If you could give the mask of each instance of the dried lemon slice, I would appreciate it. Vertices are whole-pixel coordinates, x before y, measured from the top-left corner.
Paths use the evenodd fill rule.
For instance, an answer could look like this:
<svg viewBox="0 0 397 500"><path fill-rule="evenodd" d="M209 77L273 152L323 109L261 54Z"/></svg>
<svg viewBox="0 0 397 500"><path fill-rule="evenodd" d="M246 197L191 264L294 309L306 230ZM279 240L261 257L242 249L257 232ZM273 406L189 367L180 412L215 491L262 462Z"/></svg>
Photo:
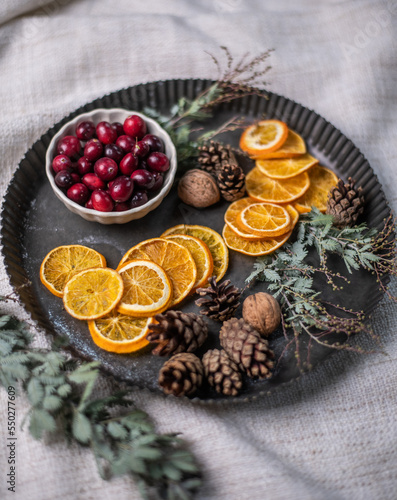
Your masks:
<svg viewBox="0 0 397 500"><path fill-rule="evenodd" d="M82 270L95 267L106 267L106 262L105 257L98 252L85 246L79 245L64 245L53 249L47 254L42 263L40 269L40 279L50 292L59 297L63 297L63 291L66 283L73 275Z"/></svg>
<svg viewBox="0 0 397 500"><path fill-rule="evenodd" d="M149 260L157 264L163 268L170 280L172 284L173 291L171 300L169 304L170 307L174 306L183 300L189 293L192 289L196 280L197 270L194 260L190 252L183 246L173 241L162 238L153 238L140 243L128 250L119 264L118 269L127 261L137 259Z"/></svg>
<svg viewBox="0 0 397 500"><path fill-rule="evenodd" d="M77 319L86 320L96 319L106 315L116 307L122 297L124 288L123 281L119 273L112 269L108 268L92 268L81 271L73 276L66 284L64 289L63 300L64 306L67 312Z"/></svg>
<svg viewBox="0 0 397 500"><path fill-rule="evenodd" d="M161 312L165 310L170 302L172 295L172 286L171 282L163 268L153 262L146 260L129 260L117 269L122 278L124 285L124 290L123 295L117 307L117 311L120 313L137 317L148 317Z"/></svg>
<svg viewBox="0 0 397 500"><path fill-rule="evenodd" d="M285 158L289 158L298 157L306 153L306 145L304 139L300 135L293 131L294 130L289 129L287 138L283 145L275 151L269 152L263 152L259 154L250 156L254 159L264 159Z"/></svg>
<svg viewBox="0 0 397 500"><path fill-rule="evenodd" d="M300 213L303 213L311 211L311 207L314 206L324 213L326 210L329 190L337 184L338 178L336 174L323 166L318 165L310 169L308 173L310 181L310 186L304 195L296 200L295 207Z"/></svg>
<svg viewBox="0 0 397 500"><path fill-rule="evenodd" d="M250 205L257 202L251 198L242 198L230 204L225 213L224 218L225 223L238 235L243 238L251 240L257 240L262 239L262 236L258 236L251 233L242 229L237 223L237 218L243 209L244 209Z"/></svg>
<svg viewBox="0 0 397 500"><path fill-rule="evenodd" d="M146 335L148 330L148 326L153 318L139 318L121 314L114 310L104 317L94 320L88 321L89 330L91 334L93 341L101 348L108 351L118 353L129 353L134 352L144 347L149 344Z"/></svg>

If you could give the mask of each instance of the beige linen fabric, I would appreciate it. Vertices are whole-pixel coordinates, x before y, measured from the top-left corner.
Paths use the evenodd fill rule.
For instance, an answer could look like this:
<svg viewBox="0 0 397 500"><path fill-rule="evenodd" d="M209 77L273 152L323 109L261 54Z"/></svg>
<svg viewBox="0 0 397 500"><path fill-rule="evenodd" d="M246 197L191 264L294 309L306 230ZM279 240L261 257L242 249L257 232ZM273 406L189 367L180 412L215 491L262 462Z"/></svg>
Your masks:
<svg viewBox="0 0 397 500"><path fill-rule="evenodd" d="M188 0L118 0L75 1L3 0L0 7L0 173L0 192L2 197L23 153L56 121L86 102L120 88L152 80L183 77L212 78L218 76L206 51L222 58L220 46L225 44L237 58L247 51L254 55L270 47L277 49L271 58L270 89L316 110L353 140L370 161L393 208L397 205L396 190L397 131L396 6L393 1L333 1ZM397 372L396 307L384 300L372 317L375 330L383 339L384 352L365 356L342 354L333 356L311 374L269 398L250 403L208 408L138 392L133 395L138 406L149 412L160 432L181 432L202 465L206 481L197 498L201 500L310 500L395 500L397 493ZM133 481L124 477L105 483L99 478L91 452L76 446L67 447L61 439L46 443L34 441L26 430L18 430L16 494L7 491L6 392L0 389L0 498L39 500L123 500L140 498ZM10 302L1 304L1 310L28 319L21 306ZM3 265L0 269L0 294L12 292ZM18 425L29 407L26 399L17 400ZM37 332L38 344L45 345L44 332ZM368 339L361 340L364 347L375 347Z"/></svg>

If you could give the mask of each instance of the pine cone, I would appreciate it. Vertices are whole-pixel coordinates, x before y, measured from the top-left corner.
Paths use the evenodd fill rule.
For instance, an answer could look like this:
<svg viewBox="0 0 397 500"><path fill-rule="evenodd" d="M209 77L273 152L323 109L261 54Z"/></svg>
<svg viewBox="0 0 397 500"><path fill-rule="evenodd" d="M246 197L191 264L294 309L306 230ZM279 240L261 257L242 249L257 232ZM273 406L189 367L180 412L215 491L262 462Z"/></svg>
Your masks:
<svg viewBox="0 0 397 500"><path fill-rule="evenodd" d="M222 322L230 318L238 307L240 303L241 292L238 288L231 284L230 280L227 280L218 285L214 276L208 279L210 286L206 288L199 288L195 291L202 296L208 295L209 297L200 298L195 302L197 306L202 307L201 314L206 315L212 319L217 320Z"/></svg>
<svg viewBox="0 0 397 500"><path fill-rule="evenodd" d="M351 227L356 224L357 220L364 210L364 198L361 187L355 188L355 181L349 177L348 182L344 184L343 180L339 179L338 184L333 188L331 190L328 196L326 213L334 216L334 225L340 228L348 226Z"/></svg>
<svg viewBox="0 0 397 500"><path fill-rule="evenodd" d="M199 147L199 154L198 161L200 165L200 168L212 174L216 179L222 167L225 163L230 164L237 164L237 162L234 155L231 151L229 145L225 146L220 143L214 141L210 141L209 144L205 144Z"/></svg>
<svg viewBox="0 0 397 500"><path fill-rule="evenodd" d="M217 178L218 187L223 198L227 201L232 202L237 200L243 197L245 193L245 175L241 167L236 164L224 164Z"/></svg>
<svg viewBox="0 0 397 500"><path fill-rule="evenodd" d="M159 373L159 384L166 394L172 394L176 396L188 396L194 394L201 385L203 380L203 376L204 372L202 363L198 357L191 353L180 353L173 356L165 362Z"/></svg>
<svg viewBox="0 0 397 500"><path fill-rule="evenodd" d="M204 368L204 373L210 385L215 388L216 392L229 396L236 396L240 392L242 385L242 376L236 364L228 356L224 350L213 349L206 352L203 357L202 361Z"/></svg>
<svg viewBox="0 0 397 500"><path fill-rule="evenodd" d="M192 352L199 348L207 338L208 332L208 327L203 318L196 314L170 310L164 313L155 315L155 318L158 323L150 323L147 338L150 342L159 344L152 352L153 354L161 356L175 354L183 352Z"/></svg>
<svg viewBox="0 0 397 500"><path fill-rule="evenodd" d="M273 365L274 354L269 348L268 341L260 337L260 334L252 327L242 319L232 318L224 323L220 331L220 341L221 345L232 360L238 365L239 369L252 378L270 378Z"/></svg>

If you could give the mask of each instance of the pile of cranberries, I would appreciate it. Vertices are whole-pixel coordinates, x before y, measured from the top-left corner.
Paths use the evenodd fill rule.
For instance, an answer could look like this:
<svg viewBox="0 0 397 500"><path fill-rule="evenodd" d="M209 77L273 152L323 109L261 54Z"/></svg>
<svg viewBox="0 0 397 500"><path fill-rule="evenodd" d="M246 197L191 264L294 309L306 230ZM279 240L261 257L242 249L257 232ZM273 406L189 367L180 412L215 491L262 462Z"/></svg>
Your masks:
<svg viewBox="0 0 397 500"><path fill-rule="evenodd" d="M139 115L129 115L123 123L102 121L96 125L91 121L82 121L76 125L75 135L64 136L57 144L57 153L52 162L56 185L74 202L87 208L103 212L123 211L144 205L152 194L160 190L164 180L164 174L170 167L169 159L164 153L164 144L158 136L147 133L147 125Z"/></svg>

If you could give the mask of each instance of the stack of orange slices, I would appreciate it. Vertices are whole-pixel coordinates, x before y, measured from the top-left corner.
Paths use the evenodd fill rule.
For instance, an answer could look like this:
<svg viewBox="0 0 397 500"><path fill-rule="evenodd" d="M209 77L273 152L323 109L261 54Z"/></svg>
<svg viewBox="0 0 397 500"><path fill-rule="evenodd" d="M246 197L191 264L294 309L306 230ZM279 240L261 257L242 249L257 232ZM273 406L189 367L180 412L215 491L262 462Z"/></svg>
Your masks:
<svg viewBox="0 0 397 500"><path fill-rule="evenodd" d="M106 350L119 353L130 353L145 347L148 343L146 335L153 316L177 305L197 288L206 285L209 277L215 275L218 280L225 274L228 266L228 250L222 238L215 230L202 226L181 225L169 229L160 237L143 241L129 249L122 258L116 270L108 268L104 256L92 249L81 245L71 245L58 247L49 252L43 261L40 270L40 280L55 296L62 297L65 310L72 316L78 319L87 321L93 341L100 347Z"/></svg>
<svg viewBox="0 0 397 500"><path fill-rule="evenodd" d="M265 255L274 251L287 241L301 213L310 212L312 205L325 212L328 193L333 186L337 184L338 178L331 170L319 165L319 161L307 152L305 142L301 136L289 128L284 122L277 120L263 120L245 129L240 140L240 146L255 162L255 167L246 175L246 188L248 197L232 203L226 211L223 235L228 247L242 253L255 256Z"/></svg>

